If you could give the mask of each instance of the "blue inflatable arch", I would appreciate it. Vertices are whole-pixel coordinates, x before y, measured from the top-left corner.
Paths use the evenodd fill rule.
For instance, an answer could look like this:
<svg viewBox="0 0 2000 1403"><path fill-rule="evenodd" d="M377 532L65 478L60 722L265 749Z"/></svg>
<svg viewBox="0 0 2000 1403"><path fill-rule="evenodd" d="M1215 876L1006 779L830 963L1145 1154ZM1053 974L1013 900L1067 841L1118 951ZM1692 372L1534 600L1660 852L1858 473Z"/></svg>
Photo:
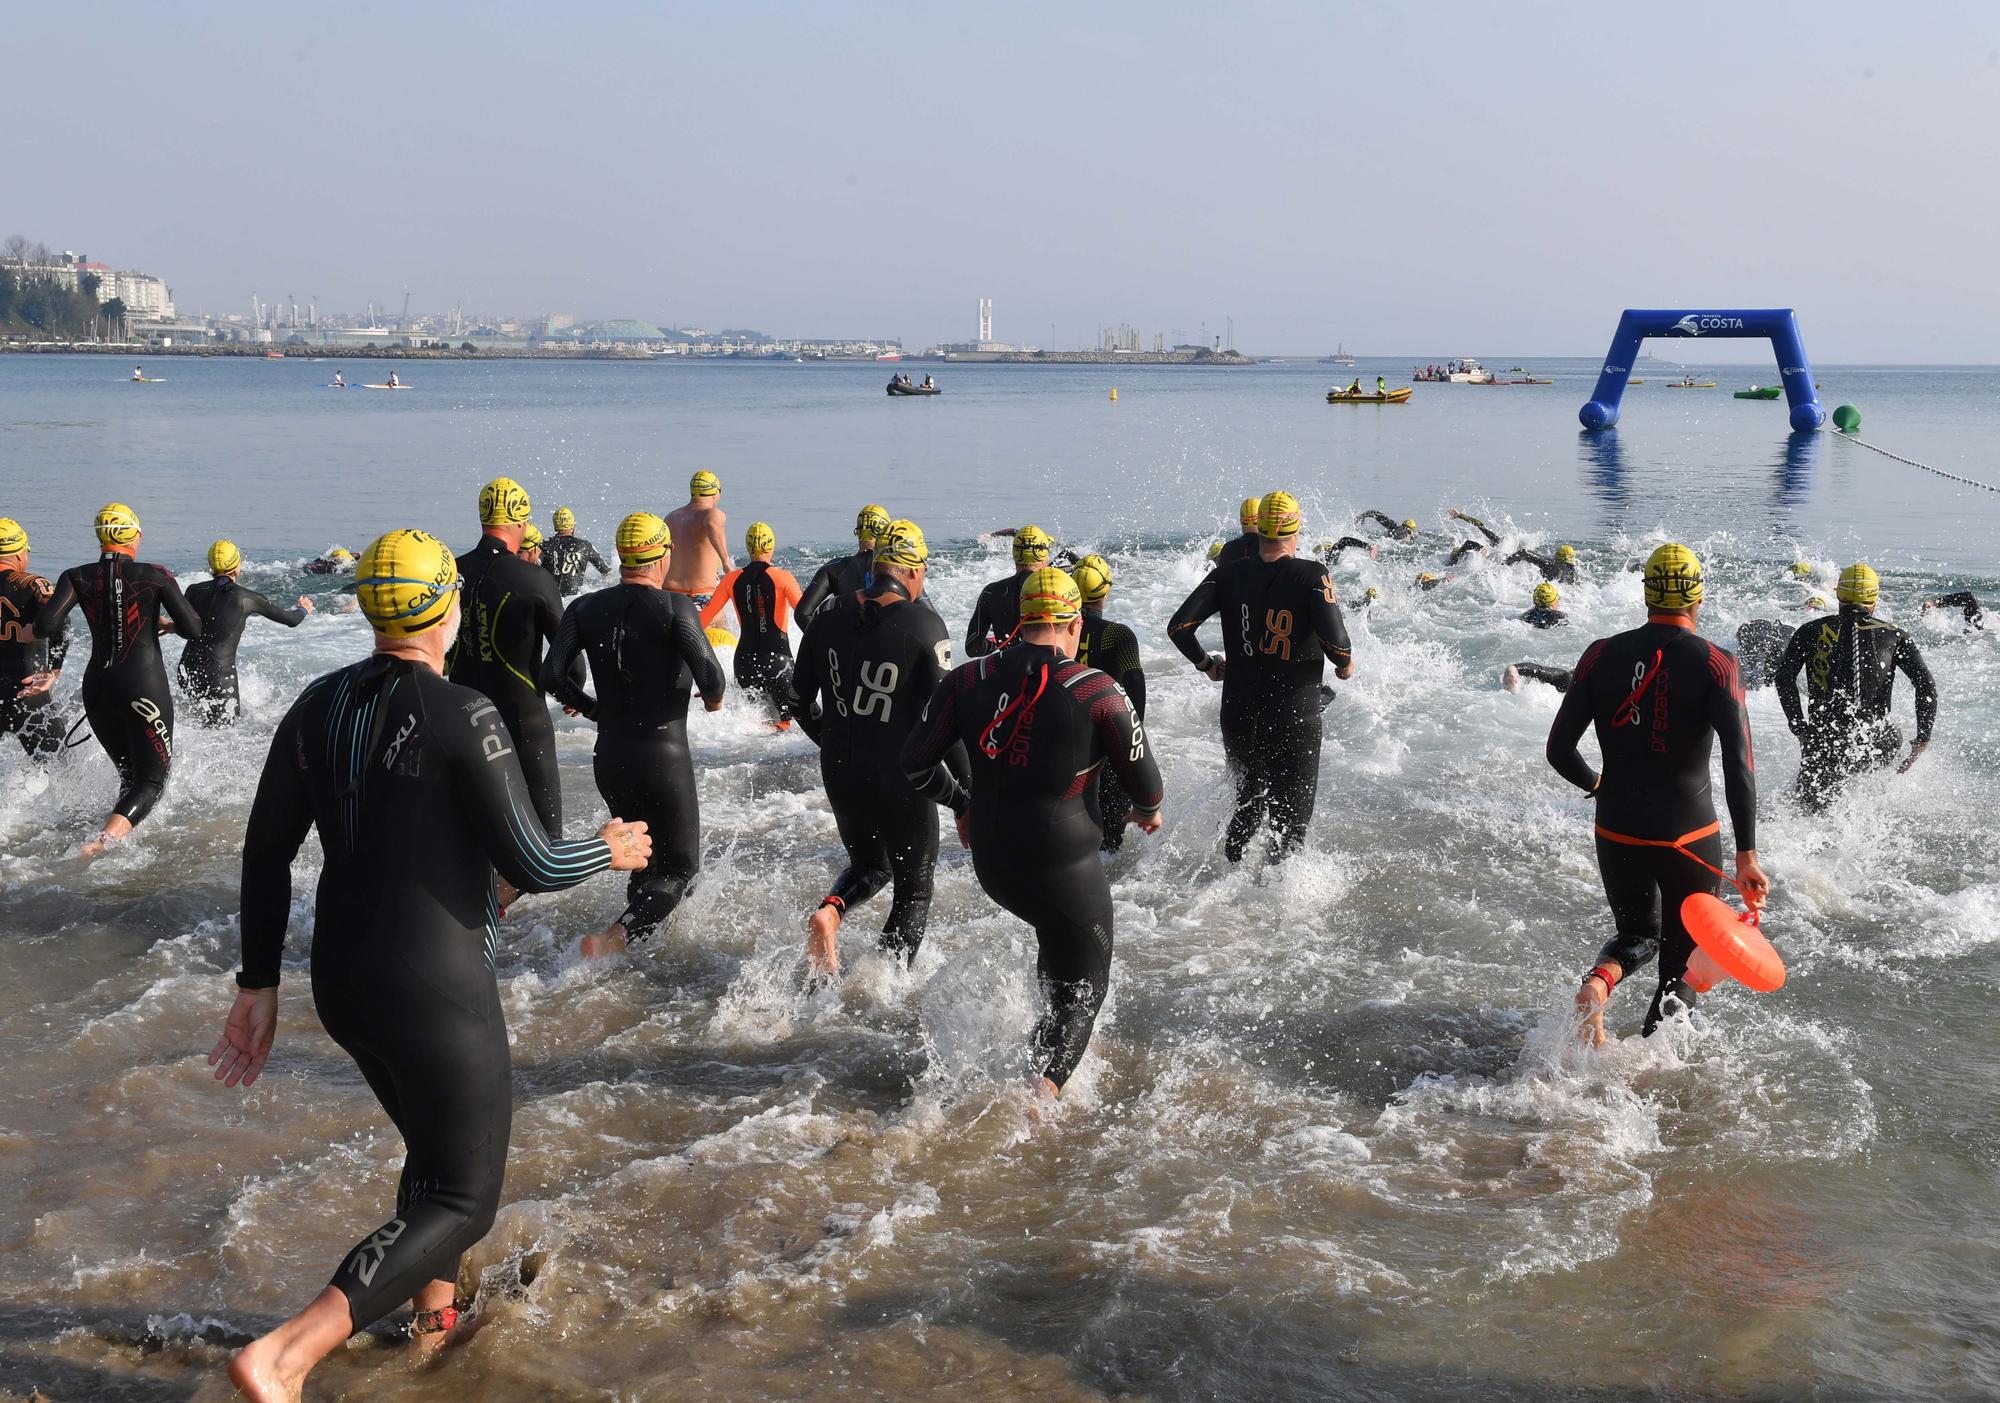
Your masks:
<svg viewBox="0 0 2000 1403"><path fill-rule="evenodd" d="M1790 424L1795 431L1817 430L1827 417L1819 401L1793 309L1702 310L1658 309L1626 309L1622 316L1590 401L1579 410L1580 422L1588 429L1608 428L1617 422L1622 396L1642 343L1647 337L1718 338L1762 337L1771 340L1790 408Z"/></svg>

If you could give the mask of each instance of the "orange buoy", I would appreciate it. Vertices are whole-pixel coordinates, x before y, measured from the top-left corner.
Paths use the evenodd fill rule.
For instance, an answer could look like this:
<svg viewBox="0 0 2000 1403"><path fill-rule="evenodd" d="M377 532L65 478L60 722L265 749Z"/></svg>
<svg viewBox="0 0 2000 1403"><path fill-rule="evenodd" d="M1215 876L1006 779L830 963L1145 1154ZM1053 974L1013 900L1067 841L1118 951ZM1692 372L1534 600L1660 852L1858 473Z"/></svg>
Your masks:
<svg viewBox="0 0 2000 1403"><path fill-rule="evenodd" d="M1690 961L1688 983L1702 993L1724 974L1757 992L1772 992L1782 987L1787 976L1782 958L1757 927L1755 915L1738 912L1711 893L1694 893L1685 898L1681 907L1682 922L1697 945L1696 957Z"/></svg>

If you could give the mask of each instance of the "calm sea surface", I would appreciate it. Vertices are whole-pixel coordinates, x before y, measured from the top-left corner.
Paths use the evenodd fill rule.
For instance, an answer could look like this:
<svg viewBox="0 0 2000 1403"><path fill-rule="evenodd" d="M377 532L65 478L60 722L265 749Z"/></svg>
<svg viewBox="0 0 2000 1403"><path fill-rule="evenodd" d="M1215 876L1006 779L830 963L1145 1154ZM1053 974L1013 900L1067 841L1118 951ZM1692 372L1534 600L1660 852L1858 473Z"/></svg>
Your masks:
<svg viewBox="0 0 2000 1403"><path fill-rule="evenodd" d="M1407 363L1234 369L932 366L942 397L891 401L878 366L408 362L406 394L321 389L334 370L378 380L388 365L154 358L148 387L110 358L0 356L0 512L26 524L43 574L89 557L91 513L122 499L145 521L144 555L196 579L210 539L238 541L256 588L334 597L301 563L403 525L471 544L478 484L505 471L605 546L621 513L679 505L692 470L719 472L733 535L762 518L799 574L844 545L856 507L877 500L927 528L937 604L959 634L979 586L1010 568L993 528L1034 521L1114 562L1112 612L1141 634L1168 821L1110 864L1118 911L1113 996L1070 1095L1039 1120L1019 1088L1034 996L1032 935L982 897L967 856L947 841L931 935L911 972L868 953L886 898L853 913L838 988L804 991L801 923L842 862L809 741L772 735L739 699L692 722L703 809L703 883L646 951L586 967L575 944L623 904L612 881L522 902L503 925L499 972L516 1054L514 1144L499 1226L465 1261L485 1327L430 1376L364 1337L316 1374L316 1398L1988 1398L2000 1393L2000 1047L1991 1030L2000 977L2000 664L1995 639L1919 613L1925 594L1967 586L1995 604L2000 499L1823 435L1789 436L1783 406L1729 397L1772 367L1714 367L1719 390L1665 389L1678 364L1646 365L1612 436L1578 431L1596 362L1529 362L1553 387L1422 386L1404 407L1326 405L1329 378L1407 379ZM401 1142L313 1014L305 969L317 845L301 857L277 1052L248 1096L213 1085L203 1059L230 1001L241 832L270 733L304 682L366 651L365 625L328 613L291 632L253 624L242 649L246 717L233 734L182 730L169 796L131 844L90 867L73 858L116 787L94 744L44 770L0 753L0 1391L67 1398L182 1399L210 1389L230 1346L300 1307L390 1204ZM1587 1055L1569 1040L1568 995L1607 931L1584 805L1541 760L1555 693L1498 687L1508 661L1564 662L1642 612L1629 561L1671 534L1709 562L1708 635L1796 610L1851 559L1883 570L1884 613L1916 634L1944 694L1936 745L1909 777L1864 779L1831 815L1807 819L1788 802L1798 755L1770 690L1752 695L1773 935L1792 971L1780 994L1717 991L1690 1020L1642 1043L1638 986L1613 1001L1620 1041ZM1359 672L1330 710L1311 849L1282 867L1230 869L1218 853L1227 807L1214 689L1167 645L1163 627L1243 496L1282 486L1303 498L1314 540L1344 533L1364 508L1419 518L1427 540L1336 567L1344 596L1382 590L1354 628ZM2000 484L2000 370L1820 367L1823 400L1861 409L1864 439L1954 473ZM1479 560L1420 595L1415 572L1442 568L1451 506L1481 514L1514 545L1576 544L1583 568L1561 636L1524 627L1532 571ZM599 823L588 725L557 718L570 827Z"/></svg>

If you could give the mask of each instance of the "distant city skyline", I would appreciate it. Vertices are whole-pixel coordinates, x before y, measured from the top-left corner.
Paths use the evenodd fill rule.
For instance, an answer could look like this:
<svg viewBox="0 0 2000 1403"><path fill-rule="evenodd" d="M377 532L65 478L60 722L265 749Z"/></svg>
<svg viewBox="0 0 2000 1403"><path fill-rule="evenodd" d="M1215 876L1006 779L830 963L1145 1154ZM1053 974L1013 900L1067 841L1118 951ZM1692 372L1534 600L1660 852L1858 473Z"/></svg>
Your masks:
<svg viewBox="0 0 2000 1403"><path fill-rule="evenodd" d="M1688 10L1589 7L1061 6L950 9L908 23L859 6L398 8L386 27L361 3L342 22L233 1L146 12L88 0L9 16L16 53L56 52L88 33L95 71L155 75L142 107L100 99L60 64L17 64L0 95L0 123L41 137L10 148L0 229L165 278L182 313L248 313L250 294L358 312L366 304L495 315L752 327L785 337L1089 347L1112 325L1189 343L1225 333L1258 355L1587 355L1600 353L1623 306L1793 305L1817 361L1986 361L2000 290L1983 272L1997 199L1986 180L2000 99L2000 11L1969 4L1927 6L1921 26L1880 7L1735 8L1722 26ZM990 336L978 334L978 299L992 298Z"/></svg>

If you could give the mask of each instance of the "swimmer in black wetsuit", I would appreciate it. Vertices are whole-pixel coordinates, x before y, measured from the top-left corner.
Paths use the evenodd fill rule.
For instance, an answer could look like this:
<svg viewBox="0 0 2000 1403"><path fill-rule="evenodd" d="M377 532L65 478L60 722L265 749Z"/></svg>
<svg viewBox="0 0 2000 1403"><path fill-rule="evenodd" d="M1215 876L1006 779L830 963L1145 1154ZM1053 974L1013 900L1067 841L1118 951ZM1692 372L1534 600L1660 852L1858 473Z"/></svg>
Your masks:
<svg viewBox="0 0 2000 1403"><path fill-rule="evenodd" d="M1076 660L1110 675L1125 692L1135 715L1143 723L1146 706L1146 688L1138 641L1131 627L1104 618L1104 611L1114 580L1108 561L1097 555L1086 555L1071 572L1080 592L1084 613ZM1122 848L1132 803L1114 769L1101 769L1098 785L1086 795L1100 819L1103 851L1114 852Z"/></svg>
<svg viewBox="0 0 2000 1403"><path fill-rule="evenodd" d="M1101 833L1083 801L1102 763L1116 768L1135 807L1130 821L1150 833L1160 827L1161 777L1142 726L1120 688L1105 674L1074 660L1083 624L1081 600L1073 580L1060 570L1044 567L1023 580L1018 608L1021 638L1013 646L957 668L940 684L902 750L902 768L920 793L953 809L982 887L1001 906L1036 929L1039 979L1049 1003L1033 1034L1034 1059L1045 1094L1058 1095L1084 1054L1108 986L1113 943L1113 904L1099 849ZM970 794L953 779L941 762L961 740L971 758Z"/></svg>
<svg viewBox="0 0 2000 1403"><path fill-rule="evenodd" d="M1255 557L1258 539L1256 531L1259 498L1251 497L1242 500L1239 506L1240 535L1220 544L1210 553L1210 561L1216 569L1240 559Z"/></svg>
<svg viewBox="0 0 2000 1403"><path fill-rule="evenodd" d="M1558 546L1552 555L1547 556L1525 549L1516 550L1505 558L1504 564L1528 563L1536 567L1545 580L1561 584L1575 584L1577 580L1576 557L1573 546L1564 544Z"/></svg>
<svg viewBox="0 0 2000 1403"><path fill-rule="evenodd" d="M532 565L538 566L542 565L542 550L544 539L540 531L533 523L529 522L523 525L521 542L517 554L518 558Z"/></svg>
<svg viewBox="0 0 2000 1403"><path fill-rule="evenodd" d="M1955 609L1960 610L1967 625L1974 630L1984 630L1984 612L1972 591L1955 591L1924 601L1922 608L1926 613L1934 609Z"/></svg>
<svg viewBox="0 0 2000 1403"><path fill-rule="evenodd" d="M310 599L300 595L297 609L287 609L237 583L242 561L240 550L230 541L220 540L213 543L207 556L213 579L195 584L186 591L188 602L202 619L202 635L185 646L177 670L178 682L190 701L197 723L208 728L232 723L241 712L235 658L244 627L254 615L295 629L314 608Z"/></svg>
<svg viewBox="0 0 2000 1403"><path fill-rule="evenodd" d="M1569 625L1569 618L1560 608L1560 596L1554 584L1544 581L1534 586L1532 607L1519 616L1519 620L1539 629L1545 629Z"/></svg>
<svg viewBox="0 0 2000 1403"><path fill-rule="evenodd" d="M1776 665L1774 679L1788 725L1801 744L1801 763L1796 792L1801 806L1810 813L1827 809L1851 777L1894 763L1901 748L1901 730L1889 719L1896 671L1906 674L1915 692L1916 736L1897 773L1907 773L1930 744L1938 706L1937 687L1917 645L1901 628L1875 617L1880 581L1872 567L1856 563L1841 573L1837 594L1841 607L1836 617L1809 622L1792 637ZM1806 671L1810 716L1801 704L1797 674Z"/></svg>
<svg viewBox="0 0 2000 1403"><path fill-rule="evenodd" d="M1753 690L1771 683L1774 677L1776 664L1796 630L1792 626L1776 620L1751 619L1738 626L1736 637L1736 650L1742 682L1746 689Z"/></svg>
<svg viewBox="0 0 2000 1403"><path fill-rule="evenodd" d="M873 559L870 592L835 597L811 619L792 675L797 707L815 710L822 780L849 861L809 921L808 957L816 970L838 973L838 932L848 911L893 882L893 899L879 943L905 961L914 959L927 928L938 847L938 820L933 801L917 792L900 766L902 748L951 663L948 631L936 613L911 606L922 595L927 575L927 543L914 522L898 521L882 527ZM953 746L944 757L952 778L962 785L969 777L964 747Z"/></svg>
<svg viewBox="0 0 2000 1403"><path fill-rule="evenodd" d="M830 597L851 595L861 590L866 582L878 536L892 523L886 508L870 503L858 512L855 527L858 551L827 563L818 570L802 593L796 611L804 627Z"/></svg>
<svg viewBox="0 0 2000 1403"><path fill-rule="evenodd" d="M1262 498L1260 556L1206 576L1175 613L1168 627L1171 640L1200 671L1223 684L1221 726L1225 751L1236 782L1236 803L1228 828L1224 851L1230 862L1239 862L1252 835L1268 816L1275 860L1301 846L1316 803L1322 728L1324 662L1331 661L1341 680L1354 675L1351 647L1332 578L1323 564L1295 557L1302 513L1290 493L1273 492ZM1197 637L1202 621L1220 614L1227 654L1204 654Z"/></svg>
<svg viewBox="0 0 2000 1403"><path fill-rule="evenodd" d="M595 549L591 542L575 535L575 514L569 507L558 507L551 518L555 535L543 542L541 566L556 579L560 593L565 596L575 594L583 586L586 568L594 567L601 576L610 574L610 566Z"/></svg>
<svg viewBox="0 0 2000 1403"><path fill-rule="evenodd" d="M392 1217L344 1256L330 1283L304 1311L244 1348L229 1366L237 1387L254 1398L297 1398L307 1371L354 1333L409 1299L418 1311L411 1332L419 1348L436 1348L457 1319L453 1301L460 1256L487 1232L499 1205L511 1123L511 1057L494 972L496 921L495 869L522 890L560 891L604 870L636 868L649 851L644 825L613 820L587 841L562 842L545 835L526 792L510 736L488 699L439 675L458 607L456 564L445 545L420 532L398 530L371 545L360 560L358 598L376 633L372 657L311 682L280 724L269 750L246 831L241 888L242 959L235 1002L209 1060L228 1087L256 1082L274 1043L282 959L291 905L291 865L308 832L317 827L322 854L310 948L311 983L318 1020L354 1061L404 1140L406 1155Z"/></svg>
<svg viewBox="0 0 2000 1403"><path fill-rule="evenodd" d="M569 605L544 664L543 683L564 705L594 720L599 728L592 766L599 790L614 813L635 815L650 824L654 857L628 884L626 910L609 927L584 939L581 953L591 957L613 953L652 933L683 900L700 867L700 821L694 770L687 739L686 716L691 688L698 687L709 712L722 709L725 679L690 598L663 588L671 545L670 529L657 514L629 514L619 525L615 543L621 564L620 585L581 596ZM595 698L583 689L573 662L586 657Z"/></svg>
<svg viewBox="0 0 2000 1403"><path fill-rule="evenodd" d="M103 551L96 562L64 571L33 625L39 637L57 637L70 610L81 605L92 634L92 651L81 689L91 728L118 770L121 785L114 807L96 837L82 847L82 856L95 857L141 822L162 796L172 764L174 710L158 639L162 610L184 639L199 640L203 626L170 573L159 566L137 562L134 555L142 531L132 508L113 502L98 512L94 527Z"/></svg>
<svg viewBox="0 0 2000 1403"><path fill-rule="evenodd" d="M1648 621L1639 628L1596 641L1584 652L1547 738L1546 757L1558 773L1596 801L1596 854L1617 934L1602 948L1576 997L1586 1040L1602 1043L1604 1005L1619 982L1658 956L1658 983L1642 1028L1648 1036L1664 1017L1692 1005L1696 994L1681 980L1695 946L1679 914L1687 895L1717 891L1723 850L1710 779L1710 749L1720 742L1725 790L1736 847L1736 880L1752 908L1762 905L1769 884L1756 859L1756 777L1748 714L1734 656L1693 632L1704 592L1700 561L1682 545L1667 543L1653 552L1644 571ZM1603 773L1594 772L1577 750L1580 739L1593 725L1602 755Z"/></svg>
<svg viewBox="0 0 2000 1403"><path fill-rule="evenodd" d="M70 643L66 628L60 628L47 639L35 632L36 616L54 592L49 581L28 571L29 541L26 531L13 519L0 517L0 737L11 734L29 755L41 760L60 752L64 737L63 718L50 699Z"/></svg>
<svg viewBox="0 0 2000 1403"><path fill-rule="evenodd" d="M330 549L328 553L310 562L304 568L306 574L329 575L347 573L353 569L355 561L354 555L343 547L335 546Z"/></svg>
<svg viewBox="0 0 2000 1403"><path fill-rule="evenodd" d="M1378 549L1376 545L1357 537L1344 536L1336 541L1317 545L1314 549L1314 555L1330 564L1336 563L1343 552L1348 549L1360 549L1366 551L1371 559L1377 557Z"/></svg>
<svg viewBox="0 0 2000 1403"><path fill-rule="evenodd" d="M746 533L747 564L722 576L710 601L701 607L698 620L706 629L727 605L733 605L738 621L738 636L732 664L734 680L745 692L761 695L776 710L791 694L786 682L793 660L788 632L794 607L801 600L801 590L793 574L770 563L776 545L773 529L765 522L754 522ZM789 720L778 719L777 729L787 728Z"/></svg>
<svg viewBox="0 0 2000 1403"><path fill-rule="evenodd" d="M1380 524L1395 542L1415 541L1419 535L1419 527L1415 519L1406 519L1399 522L1379 510L1371 509L1357 514L1355 522L1372 521Z"/></svg>
<svg viewBox="0 0 2000 1403"><path fill-rule="evenodd" d="M1451 518L1471 525L1481 533L1483 540L1464 540L1450 552L1446 562L1450 565L1458 565L1471 555L1484 555L1491 547L1500 544L1501 537L1481 520L1457 509L1453 509L1447 513Z"/></svg>
<svg viewBox="0 0 2000 1403"><path fill-rule="evenodd" d="M1529 662L1508 665L1502 672L1502 685L1506 691L1519 692L1523 679L1541 682L1554 688L1560 692L1567 692L1572 684L1574 677L1572 669Z"/></svg>
<svg viewBox="0 0 2000 1403"><path fill-rule="evenodd" d="M975 604L965 635L965 648L968 658L978 658L1003 646L1011 639L1017 625L1020 589L1027 576L1048 563L1053 541L1039 526L1030 525L1018 528L1013 535L1012 549L1015 571L1013 575L990 583L983 588Z"/></svg>
<svg viewBox="0 0 2000 1403"><path fill-rule="evenodd" d="M561 832L561 791L553 725L540 677L544 649L562 621L563 605L554 577L515 554L531 514L529 496L517 482L503 476L484 485L478 498L483 532L478 545L457 557L465 595L457 641L449 658L449 680L482 692L497 706L519 752L521 766L543 827L552 834Z"/></svg>

